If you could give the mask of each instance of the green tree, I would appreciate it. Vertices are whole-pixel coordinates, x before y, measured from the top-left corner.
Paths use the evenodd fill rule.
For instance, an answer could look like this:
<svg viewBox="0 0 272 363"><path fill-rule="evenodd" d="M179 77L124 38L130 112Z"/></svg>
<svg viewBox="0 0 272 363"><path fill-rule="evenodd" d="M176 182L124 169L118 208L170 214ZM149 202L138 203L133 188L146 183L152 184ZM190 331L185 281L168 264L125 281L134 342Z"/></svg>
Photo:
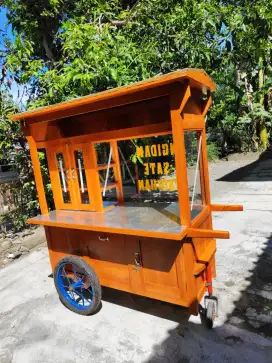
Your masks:
<svg viewBox="0 0 272 363"><path fill-rule="evenodd" d="M270 79L271 70L269 68L271 57L272 41L272 9L269 1L261 0L252 1L248 0L241 0L237 1L223 1L224 7L222 8L224 21L229 31L231 44L231 48L229 55L231 62L235 64L237 73L236 78L238 82L237 86L245 86L244 92L247 99L247 112L251 115L252 125L253 141L256 149L260 148L258 147L260 142L265 150L268 144L267 118L260 116L259 110L254 117L253 102L260 105L257 110L263 109L262 115L269 111L268 106L265 102L265 97L264 88L266 81ZM243 80L240 78L243 73Z"/></svg>
<svg viewBox="0 0 272 363"><path fill-rule="evenodd" d="M157 74L170 72L178 68L191 67L203 68L216 80L219 90L215 98L214 109L208 122L209 128L222 134L224 139L222 153L243 150L245 138L251 140L247 145L266 148L270 128L270 124L267 117L254 116L252 105L259 103L264 112L270 112L269 96L271 45L271 8L269 2L262 0L251 1L247 0L230 1L220 0L183 0L125 0L88 0L82 1L60 0L5 0L4 4L16 38L14 44L8 44L8 53L5 59L5 66L9 70L7 76L21 84L27 84L30 90L28 108L46 105L144 79ZM250 125L244 121L247 114L252 121ZM228 92L228 99L224 98L224 90Z"/></svg>

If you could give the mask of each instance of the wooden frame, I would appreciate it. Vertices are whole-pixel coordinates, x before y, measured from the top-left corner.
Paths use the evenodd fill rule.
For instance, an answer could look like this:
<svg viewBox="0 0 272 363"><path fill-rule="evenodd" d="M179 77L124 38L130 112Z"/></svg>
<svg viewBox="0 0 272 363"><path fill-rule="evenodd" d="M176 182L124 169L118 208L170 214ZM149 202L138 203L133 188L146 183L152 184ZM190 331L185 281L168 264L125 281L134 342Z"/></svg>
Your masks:
<svg viewBox="0 0 272 363"><path fill-rule="evenodd" d="M102 285L189 307L191 313L198 315L198 306L206 290L206 284L211 287L211 270L215 275L215 264L214 259L216 248L215 238L229 238L229 233L225 231L213 231L211 211L242 210L241 206L221 206L211 204L205 127L205 118L212 101L211 94L215 89L215 85L203 70L186 69L131 85L13 116L12 119L21 121L22 129L28 140L41 211L41 216L30 219L29 223L45 225L50 258L53 271L60 258L71 254L81 256L96 272ZM176 177L179 205L179 212L171 217L148 206L132 209L124 203L124 193L117 140L123 140L169 134L172 133L176 168ZM203 205L196 216L191 217L184 133L187 131L200 132L202 136L200 167L200 177ZM106 188L116 188L118 208L113 204L105 207L101 194L99 171L105 169L109 165L98 165L95 144L108 141L112 151L112 160L108 163L114 172L115 184ZM37 148L45 148L47 155L56 211L48 211L39 162ZM66 203L63 197L63 179L70 193L71 203ZM83 203L80 193L85 193L86 189L89 194L89 203ZM75 161L75 152L81 150L82 166L80 161ZM140 256L140 267L135 268L135 253ZM57 162L57 153L62 153L64 164ZM202 90L208 90L206 101L202 100Z"/></svg>

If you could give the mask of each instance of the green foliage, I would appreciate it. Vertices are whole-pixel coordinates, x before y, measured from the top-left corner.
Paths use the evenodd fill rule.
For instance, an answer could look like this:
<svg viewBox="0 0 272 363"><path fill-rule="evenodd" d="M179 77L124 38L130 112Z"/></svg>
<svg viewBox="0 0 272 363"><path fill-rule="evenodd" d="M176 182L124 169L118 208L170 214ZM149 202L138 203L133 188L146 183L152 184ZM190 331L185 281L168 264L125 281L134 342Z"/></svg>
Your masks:
<svg viewBox="0 0 272 363"><path fill-rule="evenodd" d="M5 65L9 70L7 77L21 84L27 84L30 91L27 107L30 109L142 80L157 74L166 73L179 68L190 67L204 68L215 80L218 86L214 99L214 105L208 118L208 129L215 139L221 155L253 148L266 147L270 127L265 120L252 112L251 103L261 103L265 111L270 112L271 103L268 102L271 86L271 71L269 67L272 46L272 11L269 2L262 0L217 1L165 0L113 0L109 1L93 0L78 1L62 0L38 0L34 2L25 0L6 0L5 5L10 23L16 36L14 44L8 43L8 52ZM253 122L249 124L241 121L248 117Z"/></svg>
<svg viewBox="0 0 272 363"><path fill-rule="evenodd" d="M208 160L211 162L214 162L218 160L219 159L219 155L218 148L215 142L208 142L207 145Z"/></svg>
<svg viewBox="0 0 272 363"><path fill-rule="evenodd" d="M12 197L15 202L16 209L7 214L4 218L12 220L13 226L16 230L24 227L27 219L38 211L39 205L37 198L37 194L33 176L33 172L29 152L25 138L20 131L20 124L9 120L9 115L18 112L18 108L13 102L12 98L3 90L0 94L0 165L11 165L13 170L16 171L19 177L19 181L10 185ZM53 201L50 182L44 153L40 152L39 157L43 174L45 188L49 203L50 208L52 205Z"/></svg>
<svg viewBox="0 0 272 363"><path fill-rule="evenodd" d="M208 115L207 124L209 139L208 152L211 159L231 153L266 148L271 138L272 82L271 54L272 48L272 7L268 0L208 0L107 0L4 0L4 6L15 37L13 43L2 33L6 49L4 53L0 52L0 64L2 68L2 79L0 75L0 89L11 87L12 82L28 87L29 95L26 107L30 109L55 103L91 93L124 85L181 68L189 67L204 68L217 84L217 91L213 97L214 103ZM1 111L5 121L0 124L0 146L2 161L7 161L14 142L24 143L16 123L9 123L6 116L15 106L9 101L5 102ZM22 165L22 174L26 173L26 182L31 180L29 157L24 160L22 155L22 160L18 160L18 165ZM133 153L131 161L141 163ZM28 185L29 196L36 192ZM46 190L50 193L49 182L45 180ZM37 207L29 204L29 209Z"/></svg>

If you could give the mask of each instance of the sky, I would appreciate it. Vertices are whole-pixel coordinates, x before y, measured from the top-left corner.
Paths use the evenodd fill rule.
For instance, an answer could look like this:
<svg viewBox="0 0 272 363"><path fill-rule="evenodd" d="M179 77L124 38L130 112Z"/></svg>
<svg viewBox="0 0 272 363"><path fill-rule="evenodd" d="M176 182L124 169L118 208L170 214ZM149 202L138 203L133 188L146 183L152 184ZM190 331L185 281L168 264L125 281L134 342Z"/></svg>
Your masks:
<svg viewBox="0 0 272 363"><path fill-rule="evenodd" d="M10 25L8 25L8 23L5 10L1 8L0 11L0 29L6 31L9 38L13 41L15 37L14 36L12 33L12 29ZM21 98L21 94L23 90L23 87L19 86L14 82L13 82L11 86L10 94L11 93L12 94L14 101L18 101L18 90L19 92L19 99ZM1 36L1 32L0 35L0 48L1 50L5 49L5 46L3 42L3 38ZM26 99L24 96L22 99L22 100L23 105L26 101ZM0 72L1 70L1 64L0 66Z"/></svg>

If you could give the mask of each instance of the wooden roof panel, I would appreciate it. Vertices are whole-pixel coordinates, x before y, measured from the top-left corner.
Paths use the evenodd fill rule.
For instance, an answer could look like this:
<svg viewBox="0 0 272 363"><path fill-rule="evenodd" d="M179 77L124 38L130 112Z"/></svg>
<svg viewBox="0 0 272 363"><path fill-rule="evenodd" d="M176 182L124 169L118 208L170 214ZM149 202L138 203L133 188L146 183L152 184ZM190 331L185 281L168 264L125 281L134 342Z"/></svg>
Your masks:
<svg viewBox="0 0 272 363"><path fill-rule="evenodd" d="M212 92L216 89L215 83L211 79L202 69L187 68L187 69L180 70L164 75L157 76L143 81L97 93L52 105L17 114L11 116L11 120L21 121L21 120L33 122L42 122L74 115L78 114L85 113L89 105L93 105L92 109L88 111L94 111L101 109L101 104L106 104L102 108L105 108L119 106L114 102L121 97L144 91L171 84L177 82L181 82L187 79L191 82L193 86L202 89L204 88Z"/></svg>

